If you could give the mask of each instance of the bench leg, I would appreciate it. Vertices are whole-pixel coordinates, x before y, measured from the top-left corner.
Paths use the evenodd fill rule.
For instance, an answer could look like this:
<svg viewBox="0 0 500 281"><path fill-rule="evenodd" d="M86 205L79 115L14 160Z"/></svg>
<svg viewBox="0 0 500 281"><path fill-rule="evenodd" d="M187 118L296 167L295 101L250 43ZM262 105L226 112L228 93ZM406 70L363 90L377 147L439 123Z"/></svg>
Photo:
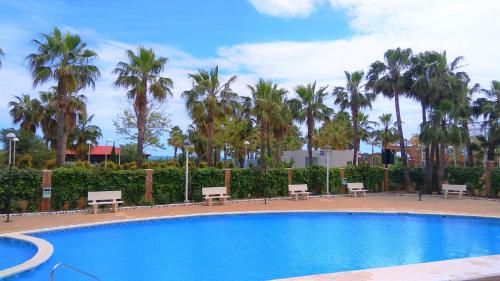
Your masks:
<svg viewBox="0 0 500 281"><path fill-rule="evenodd" d="M98 212L98 205L92 205L92 212L93 214L97 214Z"/></svg>
<svg viewBox="0 0 500 281"><path fill-rule="evenodd" d="M220 204L223 205L225 205L226 201L226 198L221 198L220 200Z"/></svg>
<svg viewBox="0 0 500 281"><path fill-rule="evenodd" d="M113 213L116 213L117 211L118 204L116 203L114 204L112 204L112 209Z"/></svg>
<svg viewBox="0 0 500 281"><path fill-rule="evenodd" d="M462 193L460 190L459 194L458 198L459 196L459 200L463 199L462 198Z"/></svg>
<svg viewBox="0 0 500 281"><path fill-rule="evenodd" d="M444 199L446 199L448 194L448 193L446 190L444 193Z"/></svg>
<svg viewBox="0 0 500 281"><path fill-rule="evenodd" d="M366 198L366 191L364 191L362 193L364 198L365 196Z"/></svg>

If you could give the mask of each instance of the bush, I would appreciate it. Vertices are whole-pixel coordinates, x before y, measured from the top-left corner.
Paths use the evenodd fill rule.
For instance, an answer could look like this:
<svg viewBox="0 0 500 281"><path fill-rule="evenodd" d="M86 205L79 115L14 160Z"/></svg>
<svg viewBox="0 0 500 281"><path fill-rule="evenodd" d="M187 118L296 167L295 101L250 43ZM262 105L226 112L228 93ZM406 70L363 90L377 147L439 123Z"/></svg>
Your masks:
<svg viewBox="0 0 500 281"><path fill-rule="evenodd" d="M490 179L491 185L491 194L495 196L498 196L498 194L500 191L500 168L497 168L492 170Z"/></svg>
<svg viewBox="0 0 500 281"><path fill-rule="evenodd" d="M9 169L2 169L0 172L0 195L2 210L5 212L8 206L5 206L6 201L9 201L10 205L13 206L19 201L24 199L27 203L27 211L36 211L40 203L39 196L41 185L41 171L29 169L12 169L9 173ZM9 200L4 200L9 198Z"/></svg>
<svg viewBox="0 0 500 281"><path fill-rule="evenodd" d="M481 179L484 173L484 167L468 167L464 168L458 167L448 167L446 173L449 183L454 184L463 184L467 185L469 192L475 189L482 189L483 183Z"/></svg>

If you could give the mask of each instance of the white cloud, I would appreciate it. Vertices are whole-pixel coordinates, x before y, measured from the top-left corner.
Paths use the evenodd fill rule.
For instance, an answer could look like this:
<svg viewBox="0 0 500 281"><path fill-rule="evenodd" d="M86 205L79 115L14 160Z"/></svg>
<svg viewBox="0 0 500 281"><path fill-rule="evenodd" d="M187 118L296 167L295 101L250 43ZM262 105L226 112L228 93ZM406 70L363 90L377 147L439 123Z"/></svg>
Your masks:
<svg viewBox="0 0 500 281"><path fill-rule="evenodd" d="M295 17L304 18L308 16L315 10L316 6L322 2L322 0L249 0L250 2L258 12L271 16L286 18L293 18Z"/></svg>

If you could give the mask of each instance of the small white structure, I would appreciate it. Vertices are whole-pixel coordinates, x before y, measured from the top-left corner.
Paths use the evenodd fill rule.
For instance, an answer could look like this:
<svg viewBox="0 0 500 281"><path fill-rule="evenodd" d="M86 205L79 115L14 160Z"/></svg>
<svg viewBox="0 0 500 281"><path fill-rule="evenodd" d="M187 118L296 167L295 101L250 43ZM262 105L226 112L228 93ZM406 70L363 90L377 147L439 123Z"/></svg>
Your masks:
<svg viewBox="0 0 500 281"><path fill-rule="evenodd" d="M343 167L352 164L353 156L354 153L353 150L313 150L313 164L321 166L326 167L326 157L329 152L329 164L330 168L335 167ZM287 162L291 161L292 158L294 161L292 168L304 168L308 166L308 150L298 150L296 151L285 151L284 154L283 160Z"/></svg>
<svg viewBox="0 0 500 281"><path fill-rule="evenodd" d="M467 191L466 185L460 185L446 184L442 184L442 189L444 193L444 198L446 199L448 196L448 194L458 194L458 198L461 199L462 199L462 195L466 193Z"/></svg>
<svg viewBox="0 0 500 281"><path fill-rule="evenodd" d="M202 188L202 195L204 196L205 202L207 206L211 206L212 204L212 200L214 199L218 199L221 205L225 205L226 199L230 197L228 195L227 197L227 192L226 187L204 187L206 188Z"/></svg>
<svg viewBox="0 0 500 281"><path fill-rule="evenodd" d="M307 184L296 184L294 185L288 185L289 196L293 199L291 200L301 199L308 200L310 192L308 192L308 189Z"/></svg>
<svg viewBox="0 0 500 281"><path fill-rule="evenodd" d="M361 194L362 196L366 196L366 189L364 189L363 183L347 183L349 194L354 195L352 196L357 197L358 194Z"/></svg>
<svg viewBox="0 0 500 281"><path fill-rule="evenodd" d="M92 206L93 212L95 215L98 211L98 206L101 205L112 205L113 212L117 212L118 204L123 204L122 197L122 192L120 191L100 191L98 192L88 192L88 205Z"/></svg>

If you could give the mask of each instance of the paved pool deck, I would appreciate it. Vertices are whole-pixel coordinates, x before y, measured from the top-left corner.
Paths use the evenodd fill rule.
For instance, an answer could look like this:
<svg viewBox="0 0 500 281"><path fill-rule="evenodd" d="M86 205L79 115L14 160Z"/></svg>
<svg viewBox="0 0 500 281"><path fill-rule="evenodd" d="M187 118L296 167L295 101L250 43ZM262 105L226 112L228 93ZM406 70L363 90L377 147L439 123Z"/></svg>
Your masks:
<svg viewBox="0 0 500 281"><path fill-rule="evenodd" d="M185 215L207 213L263 211L322 210L331 211L369 211L430 213L483 216L500 217L500 202L487 200L459 199L443 199L439 197L424 197L422 201L418 201L418 197L414 196L388 195L374 195L376 196L358 197L312 198L308 200L268 200L266 205L263 201L234 202L221 206L220 205L210 206L196 205L143 208L120 210L116 213L107 212L96 214L91 214L86 212L74 213L15 216L11 217L12 222L8 223L0 222L0 233L17 232L44 228L101 222L163 216Z"/></svg>

